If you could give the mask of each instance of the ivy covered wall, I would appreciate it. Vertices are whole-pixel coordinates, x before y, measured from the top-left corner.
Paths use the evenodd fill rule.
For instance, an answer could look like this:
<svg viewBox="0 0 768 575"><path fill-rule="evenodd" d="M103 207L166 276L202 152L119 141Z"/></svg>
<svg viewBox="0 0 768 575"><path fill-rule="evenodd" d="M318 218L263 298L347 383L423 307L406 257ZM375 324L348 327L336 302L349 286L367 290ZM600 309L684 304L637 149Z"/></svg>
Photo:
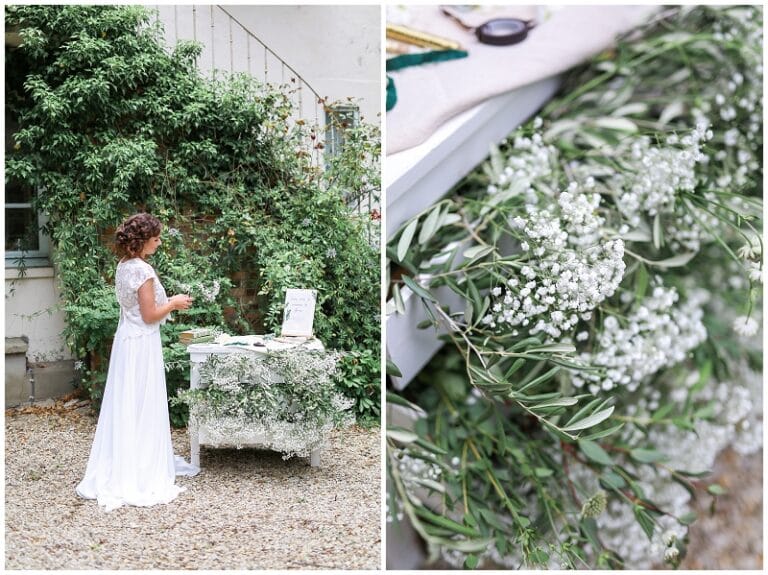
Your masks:
<svg viewBox="0 0 768 575"><path fill-rule="evenodd" d="M236 333L270 331L279 328L285 289L292 286L319 290L314 332L328 347L351 352L344 373L356 372L355 378L342 377L344 390L357 398L359 413L368 417L378 414L379 300L379 252L367 242L368 215L351 215L342 198L360 192L349 187L378 186L379 135L375 127L364 125L349 131L346 149L324 171L313 168L308 158L322 146L309 127L288 122L292 108L284 90L240 75L215 82L200 77L193 62L201 47L183 41L169 54L163 45L159 28L145 8L136 6L7 6L5 23L22 34L23 46L6 53L6 110L18 119L20 127L6 161L6 178L24 182L37 190L36 207L46 213L66 312L68 345L84 363L83 386L98 400L106 374L106 360L119 313L112 289L116 259L110 245L113 228L128 215L144 209L164 221L164 246L151 260L170 293L188 291L197 296L194 310L177 316L163 333L170 395L187 382L185 352L176 342L178 332L193 325L217 325ZM172 412L175 423L184 423L185 414Z"/></svg>

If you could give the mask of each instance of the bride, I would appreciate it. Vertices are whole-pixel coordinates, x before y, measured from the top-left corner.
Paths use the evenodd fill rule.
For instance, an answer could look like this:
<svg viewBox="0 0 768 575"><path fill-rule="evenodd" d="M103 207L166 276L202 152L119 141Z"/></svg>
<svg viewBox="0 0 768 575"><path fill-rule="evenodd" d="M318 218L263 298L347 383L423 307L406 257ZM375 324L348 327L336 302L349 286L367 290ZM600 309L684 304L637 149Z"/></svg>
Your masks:
<svg viewBox="0 0 768 575"><path fill-rule="evenodd" d="M159 327L172 311L189 309L193 298L184 294L168 297L153 268L145 259L156 251L161 244L161 223L154 217L143 212L130 217L116 230L116 246L122 258L118 264L115 277L116 294L120 307L120 318L114 339L103 400L93 443L84 478L75 489L82 498L94 499L109 511L124 505L149 506L172 501L185 488L174 485L176 475L194 475L200 470L173 454L171 438L163 358Z"/></svg>

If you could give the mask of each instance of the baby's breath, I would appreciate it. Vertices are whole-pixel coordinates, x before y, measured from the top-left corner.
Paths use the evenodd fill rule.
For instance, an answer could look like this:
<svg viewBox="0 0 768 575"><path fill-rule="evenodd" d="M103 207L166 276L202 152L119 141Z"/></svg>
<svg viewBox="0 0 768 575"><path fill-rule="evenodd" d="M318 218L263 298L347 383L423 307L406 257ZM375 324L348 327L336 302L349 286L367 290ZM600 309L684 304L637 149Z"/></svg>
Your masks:
<svg viewBox="0 0 768 575"><path fill-rule="evenodd" d="M388 441L393 523L407 517L434 552L453 567L634 568L684 564L692 499L720 451L730 445L740 454L755 454L762 446L762 350L760 340L762 270L762 10L757 7L698 7L665 10L661 24L642 29L585 69L566 78L564 89L534 120L522 126L440 204L405 224L420 245L407 246L402 233L394 238L404 273L426 269L417 298L452 348L441 351L409 387L398 408L413 402L414 431L398 429ZM463 300L463 309L441 302L445 288ZM456 245L471 245L461 251L467 261L458 261ZM421 235L426 221L441 223Z"/></svg>
<svg viewBox="0 0 768 575"><path fill-rule="evenodd" d="M239 447L254 442L282 452L286 458L295 455L307 456L310 451L321 446L332 429L337 426L345 426L354 422L354 416L350 410L355 401L338 392L334 378L340 355L336 352L299 351L277 352L264 357L241 353L235 353L220 357L214 356L200 368L201 388L180 391L175 401L190 405L191 425L205 434L207 443L214 445L232 445Z"/></svg>

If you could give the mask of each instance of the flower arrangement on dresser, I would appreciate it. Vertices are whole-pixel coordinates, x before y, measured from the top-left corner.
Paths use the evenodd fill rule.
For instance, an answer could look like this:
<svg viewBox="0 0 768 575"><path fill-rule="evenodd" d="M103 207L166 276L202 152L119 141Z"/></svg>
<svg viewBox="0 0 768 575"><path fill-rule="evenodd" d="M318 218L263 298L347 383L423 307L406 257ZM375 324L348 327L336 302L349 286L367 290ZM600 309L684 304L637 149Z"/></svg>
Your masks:
<svg viewBox="0 0 768 575"><path fill-rule="evenodd" d="M210 357L200 368L200 387L180 391L174 402L188 404L190 411L190 432L203 434L207 445L239 447L256 444L283 453L284 458L308 455L323 444L332 429L352 424L355 420L353 411L354 401L339 392L334 378L340 354L336 352L298 348L264 354L234 353Z"/></svg>

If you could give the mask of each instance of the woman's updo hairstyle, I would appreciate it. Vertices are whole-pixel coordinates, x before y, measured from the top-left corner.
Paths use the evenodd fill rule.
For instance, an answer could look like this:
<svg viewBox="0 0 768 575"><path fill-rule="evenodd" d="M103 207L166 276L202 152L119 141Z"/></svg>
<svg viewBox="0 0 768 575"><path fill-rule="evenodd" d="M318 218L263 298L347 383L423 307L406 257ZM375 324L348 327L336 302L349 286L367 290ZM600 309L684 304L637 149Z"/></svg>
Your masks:
<svg viewBox="0 0 768 575"><path fill-rule="evenodd" d="M115 242L117 251L119 256L132 258L140 256L142 248L149 239L153 237L159 236L162 228L160 221L152 215L145 213L140 213L127 218L117 229L115 235Z"/></svg>

